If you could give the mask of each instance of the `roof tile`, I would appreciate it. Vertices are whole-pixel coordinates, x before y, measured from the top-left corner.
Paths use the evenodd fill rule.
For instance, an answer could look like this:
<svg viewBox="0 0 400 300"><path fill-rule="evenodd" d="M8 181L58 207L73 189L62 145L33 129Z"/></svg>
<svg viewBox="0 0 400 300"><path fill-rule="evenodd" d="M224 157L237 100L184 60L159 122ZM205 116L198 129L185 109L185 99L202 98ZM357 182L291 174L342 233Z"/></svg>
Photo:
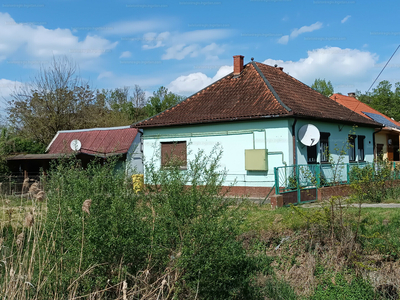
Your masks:
<svg viewBox="0 0 400 300"><path fill-rule="evenodd" d="M137 123L131 126L137 128L179 125L229 121L234 120L256 119L268 117L281 117L294 115L336 121L379 126L376 122L356 114L347 108L324 96L284 72L279 68L266 65L261 63L252 62L245 65L239 76L235 76L231 73L207 87L194 94L179 104L148 119Z"/></svg>

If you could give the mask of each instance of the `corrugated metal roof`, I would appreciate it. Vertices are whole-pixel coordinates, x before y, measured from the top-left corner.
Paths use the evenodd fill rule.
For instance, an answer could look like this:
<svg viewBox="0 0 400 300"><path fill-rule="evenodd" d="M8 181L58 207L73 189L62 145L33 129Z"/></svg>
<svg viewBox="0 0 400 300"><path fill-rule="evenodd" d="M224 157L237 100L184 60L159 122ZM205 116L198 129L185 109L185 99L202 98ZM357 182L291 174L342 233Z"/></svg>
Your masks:
<svg viewBox="0 0 400 300"><path fill-rule="evenodd" d="M238 77L232 73L191 96L179 104L148 119L132 125L137 128L193 124L264 118L269 117L280 117L295 116L319 119L336 122L343 122L355 124L361 124L380 127L373 120L353 113L349 109L322 95L278 68L255 62L250 62L244 66L243 70Z"/></svg>
<svg viewBox="0 0 400 300"><path fill-rule="evenodd" d="M65 154L57 153L55 154L22 154L11 156L6 158L6 160L12 161L17 160L48 160L57 159L62 157L66 155Z"/></svg>
<svg viewBox="0 0 400 300"><path fill-rule="evenodd" d="M79 152L92 155L98 155L102 156L112 154L122 154L127 153L133 142L138 132L138 128L130 128L130 126L126 126L124 127L102 128L83 129L77 130L59 131L49 145L46 151L50 154L61 153L72 153L73 151L70 146L70 143L74 140L79 140L81 143L81 148Z"/></svg>

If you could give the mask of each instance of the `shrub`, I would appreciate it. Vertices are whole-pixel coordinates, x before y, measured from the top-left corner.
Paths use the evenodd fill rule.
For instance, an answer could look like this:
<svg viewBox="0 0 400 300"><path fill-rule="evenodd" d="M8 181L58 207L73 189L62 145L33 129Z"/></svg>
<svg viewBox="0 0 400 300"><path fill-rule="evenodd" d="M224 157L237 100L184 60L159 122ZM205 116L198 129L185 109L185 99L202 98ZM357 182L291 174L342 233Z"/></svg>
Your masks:
<svg viewBox="0 0 400 300"><path fill-rule="evenodd" d="M202 151L197 154L194 160L188 163L187 170L182 170L177 166L156 170L152 162L146 167L146 179L147 189L144 195L144 200L148 205L153 213L154 229L152 239L152 263L160 262L175 270L175 286L179 294L188 296L197 294L203 299L256 299L256 290L252 280L258 271L264 268L269 262L247 255L239 236L239 226L243 220L243 213L235 201L225 197L221 188L225 172L220 171L219 162L221 152L215 149L209 156Z"/></svg>
<svg viewBox="0 0 400 300"><path fill-rule="evenodd" d="M338 300L342 299L345 300L357 300L361 299L366 300L371 299L376 299L373 287L367 282L360 277L356 277L349 282L345 278L344 274L338 272L335 276L326 276L322 283L316 289L314 295L309 299L314 300L329 300L327 299Z"/></svg>
<svg viewBox="0 0 400 300"><path fill-rule="evenodd" d="M45 245L49 256L48 268L42 272L49 277L48 292L60 291L64 295L73 292L79 294L101 289L108 284L115 284L125 277L127 272L133 274L145 267L146 253L146 246L149 242L148 226L141 220L136 209L136 199L126 188L124 171L120 169L115 169L116 160L112 159L103 165L96 161L84 169L80 165L75 159L61 163L49 174L48 189L48 213L44 231L49 245Z"/></svg>

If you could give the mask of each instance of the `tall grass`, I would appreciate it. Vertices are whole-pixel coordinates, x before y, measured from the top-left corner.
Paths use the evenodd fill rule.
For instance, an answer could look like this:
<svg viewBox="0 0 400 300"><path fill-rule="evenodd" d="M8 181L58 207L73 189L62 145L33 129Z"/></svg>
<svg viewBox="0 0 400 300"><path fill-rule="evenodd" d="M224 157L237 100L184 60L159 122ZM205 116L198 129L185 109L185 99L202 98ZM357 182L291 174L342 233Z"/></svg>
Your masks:
<svg viewBox="0 0 400 300"><path fill-rule="evenodd" d="M174 165L166 169L160 169L150 162L146 169L146 188L138 194L134 192L123 171L116 169L116 160L110 160L104 165L94 163L83 169L77 160L65 160L55 166L46 179L46 194L41 194L43 202L32 195L29 200L32 206L24 221L17 224L2 221L0 231L0 297L10 299L239 299L261 299L262 293L255 281L258 272L268 273L269 261L265 255L251 254L243 248L239 227L244 218L243 212L238 204L223 197L221 185L224 174L218 171L220 153L215 151L207 155L201 151L184 172Z"/></svg>

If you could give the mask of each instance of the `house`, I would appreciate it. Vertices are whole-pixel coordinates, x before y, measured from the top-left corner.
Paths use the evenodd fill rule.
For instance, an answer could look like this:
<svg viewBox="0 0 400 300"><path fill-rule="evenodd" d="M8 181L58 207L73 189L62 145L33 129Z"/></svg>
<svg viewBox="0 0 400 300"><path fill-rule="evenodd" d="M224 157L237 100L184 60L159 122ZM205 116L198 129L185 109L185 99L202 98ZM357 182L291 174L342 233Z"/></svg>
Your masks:
<svg viewBox="0 0 400 300"><path fill-rule="evenodd" d="M374 146L375 158L381 155L383 159L386 159L390 161L400 161L399 156L399 145L400 123L394 120L356 99L355 93L348 93L348 96L337 94L333 94L330 98L342 105L350 109L356 113L382 124L383 128L376 128L374 136Z"/></svg>
<svg viewBox="0 0 400 300"><path fill-rule="evenodd" d="M46 149L47 154L23 154L14 156L7 158L9 167L14 174L20 174L25 177L38 174L40 169L48 170L50 166L50 162L73 154L81 161L83 168L94 159L99 158L102 162L110 156L121 155L119 163L126 162L126 168L128 173L136 172L143 173L141 138L141 130L127 126L122 127L97 128L88 129L70 130L57 131L57 133Z"/></svg>
<svg viewBox="0 0 400 300"><path fill-rule="evenodd" d="M286 73L280 68L253 61L243 65L243 56L234 56L234 68L233 72L196 93L177 105L150 118L132 125L133 128L143 128L144 158L159 157L156 163L160 166L166 165L173 154L181 160L183 170L188 159L192 159L199 148L209 153L216 144L220 144L223 150L221 165L228 170L224 185L236 184L230 190L231 194L255 197L265 197L275 184L274 168L286 166L324 164L329 164L329 153L334 160L338 160L347 142L354 143L356 136L358 144L346 151L344 162L373 161L373 135L379 124L372 120L358 114L317 92ZM315 125L321 134L318 143L308 146L301 143L298 136L300 129L306 125Z"/></svg>

